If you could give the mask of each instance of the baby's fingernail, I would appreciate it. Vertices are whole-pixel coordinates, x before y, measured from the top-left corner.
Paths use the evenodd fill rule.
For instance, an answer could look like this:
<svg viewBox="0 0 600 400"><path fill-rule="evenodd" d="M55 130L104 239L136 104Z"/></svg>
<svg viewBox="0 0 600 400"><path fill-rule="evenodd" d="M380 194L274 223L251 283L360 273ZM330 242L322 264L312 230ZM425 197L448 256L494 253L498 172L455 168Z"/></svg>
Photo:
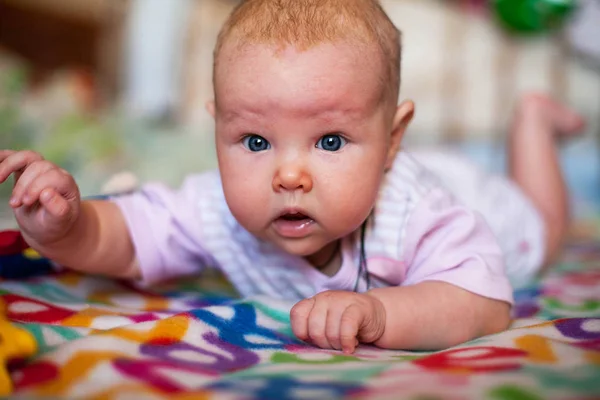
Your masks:
<svg viewBox="0 0 600 400"><path fill-rule="evenodd" d="M16 196L12 196L9 201L9 204L13 206L16 206L18 203L18 198L17 200Z"/></svg>

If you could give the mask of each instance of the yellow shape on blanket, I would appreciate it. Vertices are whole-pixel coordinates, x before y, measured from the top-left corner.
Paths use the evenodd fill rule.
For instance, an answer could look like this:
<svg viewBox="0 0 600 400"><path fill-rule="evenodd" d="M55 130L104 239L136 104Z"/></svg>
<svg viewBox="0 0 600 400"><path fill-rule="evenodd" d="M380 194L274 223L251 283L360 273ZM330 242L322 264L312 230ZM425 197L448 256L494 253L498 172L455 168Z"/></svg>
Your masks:
<svg viewBox="0 0 600 400"><path fill-rule="evenodd" d="M529 360L539 363L544 363L549 364L556 363L558 359L553 350L552 345L548 338L537 335L525 335L515 339L515 343L518 348L527 352Z"/></svg>
<svg viewBox="0 0 600 400"><path fill-rule="evenodd" d="M61 274L56 277L56 281L64 285L73 287L79 285L86 277L86 276L82 274L77 272L70 271Z"/></svg>
<svg viewBox="0 0 600 400"><path fill-rule="evenodd" d="M189 318L183 315L176 315L158 321L151 327L143 331L131 329L126 326L115 328L105 332L107 334L114 335L114 336L140 343L146 343L158 339L179 341L182 340L188 329L190 321Z"/></svg>
<svg viewBox="0 0 600 400"><path fill-rule="evenodd" d="M145 304L143 308L146 311L164 311L169 309L170 304L170 300L165 298L153 297L145 296L144 298Z"/></svg>
<svg viewBox="0 0 600 400"><path fill-rule="evenodd" d="M111 351L77 350L65 363L61 365L60 374L54 379L39 385L35 388L35 393L40 397L69 397L69 391L73 387L79 386L90 374L94 369L99 367L103 364L108 364L117 359L127 359L128 355L125 353Z"/></svg>
<svg viewBox="0 0 600 400"><path fill-rule="evenodd" d="M12 382L6 366L9 360L17 358L24 358L32 356L37 351L37 345L33 335L24 329L18 327L7 320L4 316L4 304L0 299L0 397L9 395L13 389Z"/></svg>
<svg viewBox="0 0 600 400"><path fill-rule="evenodd" d="M145 311L162 311L169 310L170 304L170 300L165 298L146 296L139 297L144 300L145 304L136 308ZM88 297L88 301L96 301L102 303L113 305L118 305L113 298L123 294L123 291L119 289L115 289L111 291L99 292L94 293Z"/></svg>
<svg viewBox="0 0 600 400"><path fill-rule="evenodd" d="M60 323L64 326L79 327L90 328L94 320L107 317L127 317L127 315L116 312L91 307L83 309L76 314L66 318Z"/></svg>
<svg viewBox="0 0 600 400"><path fill-rule="evenodd" d="M23 254L26 258L31 259L40 259L41 257L41 256L38 252L31 248L28 248L23 251Z"/></svg>
<svg viewBox="0 0 600 400"><path fill-rule="evenodd" d="M600 355L598 352L594 351L590 351L586 352L586 359L592 364L597 365L595 366L600 366Z"/></svg>

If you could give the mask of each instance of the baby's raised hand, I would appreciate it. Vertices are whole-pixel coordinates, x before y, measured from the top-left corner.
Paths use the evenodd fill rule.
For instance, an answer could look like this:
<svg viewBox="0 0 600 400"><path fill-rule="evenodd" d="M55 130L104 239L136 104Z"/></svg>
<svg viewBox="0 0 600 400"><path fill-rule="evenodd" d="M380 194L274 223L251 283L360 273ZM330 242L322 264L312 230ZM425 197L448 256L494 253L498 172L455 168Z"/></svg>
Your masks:
<svg viewBox="0 0 600 400"><path fill-rule="evenodd" d="M291 323L293 332L300 340L309 341L319 347L342 350L346 353L353 353L359 342L370 343L377 341L384 333L386 321L386 316L384 307L380 300L370 295L345 291L327 291L318 294L311 298L300 301L291 309Z"/></svg>
<svg viewBox="0 0 600 400"><path fill-rule="evenodd" d="M15 216L20 227L26 237L40 245L50 244L64 237L78 217L80 205L80 195L79 190L73 178L69 173L48 161L44 160L40 154L32 151L22 151L0 150L0 183L4 182L13 173L15 178L15 183L9 204L13 208Z"/></svg>

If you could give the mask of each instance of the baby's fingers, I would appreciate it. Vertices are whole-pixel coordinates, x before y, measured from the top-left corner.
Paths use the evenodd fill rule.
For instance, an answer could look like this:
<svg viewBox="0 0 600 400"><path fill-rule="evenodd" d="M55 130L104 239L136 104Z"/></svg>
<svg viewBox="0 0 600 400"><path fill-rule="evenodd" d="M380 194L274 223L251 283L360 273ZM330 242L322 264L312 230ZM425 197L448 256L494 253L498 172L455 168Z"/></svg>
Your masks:
<svg viewBox="0 0 600 400"><path fill-rule="evenodd" d="M56 167L53 167L34 177L31 182L22 194L22 203L28 206L33 204L37 201L42 202L40 196L43 191L47 189L52 189L58 195L67 201L76 198L78 190L76 185L72 177L67 172ZM26 174L30 171L28 169L23 175L22 179L26 178Z"/></svg>
<svg viewBox="0 0 600 400"><path fill-rule="evenodd" d="M0 163L1 163L7 158L11 155L17 152L18 151L13 150L3 149L1 150L0 151Z"/></svg>
<svg viewBox="0 0 600 400"><path fill-rule="evenodd" d="M0 163L1 163L7 158L11 155L16 153L18 151L13 150L3 149L1 150L0 151Z"/></svg>
<svg viewBox="0 0 600 400"><path fill-rule="evenodd" d="M354 304L347 307L341 316L340 325L340 340L343 352L347 354L353 353L359 342L357 338L360 326L364 317L360 308Z"/></svg>
<svg viewBox="0 0 600 400"><path fill-rule="evenodd" d="M34 162L43 160L43 157L38 153L31 151L22 151L18 152L10 150L0 150L0 183L4 182L12 173L16 173L16 179L20 178L20 173Z"/></svg>
<svg viewBox="0 0 600 400"><path fill-rule="evenodd" d="M28 166L21 174L14 186L10 203L14 207L18 207L22 205L26 205L28 206L33 204L38 200L39 194L44 187L40 189L35 193L31 191L32 183L37 180L39 182L38 178L45 175L50 171L57 169L57 167L49 162L45 161L35 161Z"/></svg>
<svg viewBox="0 0 600 400"><path fill-rule="evenodd" d="M8 158L18 152L11 150L0 150L0 183L3 183L13 171L11 167L11 162L5 162Z"/></svg>
<svg viewBox="0 0 600 400"><path fill-rule="evenodd" d="M71 206L68 201L55 190L52 188L46 188L40 193L39 200L40 203L48 213L50 217L60 220L68 216L71 210Z"/></svg>
<svg viewBox="0 0 600 400"><path fill-rule="evenodd" d="M309 339L308 320L311 312L315 303L314 297L313 298L305 299L295 304L292 308L290 312L291 326L293 332L297 338L304 341Z"/></svg>

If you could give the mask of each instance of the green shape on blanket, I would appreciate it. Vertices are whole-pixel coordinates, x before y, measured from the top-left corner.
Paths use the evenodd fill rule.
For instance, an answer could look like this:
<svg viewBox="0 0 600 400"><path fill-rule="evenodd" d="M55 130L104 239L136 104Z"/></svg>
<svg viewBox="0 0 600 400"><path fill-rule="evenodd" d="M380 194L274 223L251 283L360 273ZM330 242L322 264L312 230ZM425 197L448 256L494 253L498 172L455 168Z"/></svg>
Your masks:
<svg viewBox="0 0 600 400"><path fill-rule="evenodd" d="M356 356L339 354L332 354L330 358L326 359L308 359L303 357L303 353L275 352L269 360L275 363L288 364L307 364L316 365L337 364L353 362L366 362L370 363L374 362L373 360L360 358ZM402 355L394 356L389 360L379 360L375 362L388 365L399 362L410 362L424 357L426 354L421 355Z"/></svg>
<svg viewBox="0 0 600 400"><path fill-rule="evenodd" d="M542 400L543 398L538 395L533 393L529 391L524 388L512 385L501 385L503 386L498 386L489 391L489 395L491 399L498 400Z"/></svg>
<svg viewBox="0 0 600 400"><path fill-rule="evenodd" d="M51 325L29 324L20 324L22 328L26 329L28 331L34 336L38 346L38 354L42 354L53 349L58 346L63 345L61 344L86 336L81 334L74 329L69 327ZM49 331L55 334L53 339L56 343L49 344L46 336L43 330Z"/></svg>
<svg viewBox="0 0 600 400"><path fill-rule="evenodd" d="M361 364L357 367L345 369L341 368L336 369L332 369L329 364L314 365L311 369L302 368L294 369L292 364L301 365L306 365L306 363L302 364L297 363L287 364L283 369L272 369L272 365L266 364L260 364L248 369L235 372L227 375L227 379L252 378L265 378L281 376L288 376L292 375L296 378L303 377L311 377L316 376L321 377L326 376L329 382L363 382L367 381L371 378L378 376L389 368L389 364L376 364L372 361Z"/></svg>
<svg viewBox="0 0 600 400"><path fill-rule="evenodd" d="M101 304L101 303L75 296L67 292L57 285L51 282L35 281L20 281L17 286L26 290L30 294L38 297L42 297L46 302L63 302L81 304ZM17 293L15 290L13 293Z"/></svg>
<svg viewBox="0 0 600 400"><path fill-rule="evenodd" d="M524 366L522 370L523 374L534 376L542 387L550 393L557 389L563 389L571 393L575 392L584 395L598 395L600 392L600 367L596 365L581 365L569 368L551 369L530 366Z"/></svg>
<svg viewBox="0 0 600 400"><path fill-rule="evenodd" d="M427 355L431 354L431 352L421 351L424 353L421 355L405 355L393 356L392 359L394 360L390 360L389 363L392 363L396 361L404 361L408 362L420 359L427 356ZM414 351L412 352L416 352L418 351Z"/></svg>
<svg viewBox="0 0 600 400"><path fill-rule="evenodd" d="M263 302L254 300L247 302L253 305L259 310L267 316L272 319L278 322L285 323L290 323L289 311L284 311L274 308L270 307Z"/></svg>
<svg viewBox="0 0 600 400"><path fill-rule="evenodd" d="M351 362L358 362L362 361L360 358L353 356L332 354L329 358L325 359L306 359L302 357L302 353L299 354L283 352L275 352L271 357L271 361L275 363L279 363L283 364L285 363L300 364L315 364L319 365L326 364L335 364Z"/></svg>
<svg viewBox="0 0 600 400"><path fill-rule="evenodd" d="M543 298L542 301L543 306L548 309L548 311L558 313L561 315L568 316L594 317L600 315L600 301L592 299L587 299L577 304L567 304L556 298Z"/></svg>
<svg viewBox="0 0 600 400"><path fill-rule="evenodd" d="M277 322L284 324L286 326L282 329L280 329L277 331L291 337L295 337L291 328L289 311L285 311L270 307L263 302L255 300L248 301L248 303L253 305L257 310L264 314L268 317Z"/></svg>

